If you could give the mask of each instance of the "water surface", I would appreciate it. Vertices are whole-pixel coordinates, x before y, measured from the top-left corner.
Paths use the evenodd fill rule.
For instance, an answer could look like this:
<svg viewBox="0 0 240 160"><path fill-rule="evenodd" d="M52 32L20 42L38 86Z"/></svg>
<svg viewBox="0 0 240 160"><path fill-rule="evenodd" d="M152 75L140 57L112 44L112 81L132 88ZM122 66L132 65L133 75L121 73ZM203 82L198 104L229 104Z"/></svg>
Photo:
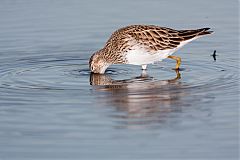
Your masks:
<svg viewBox="0 0 240 160"><path fill-rule="evenodd" d="M128 159L238 159L239 141L238 133L239 87L238 14L238 3L233 1L214 0L210 2L208 0L196 1L185 0L181 1L125 1L112 1L108 0L100 2L93 0L84 2L75 0L31 1L0 1L0 12L0 136L0 159ZM182 68L179 73L171 69L176 65L174 61L168 60L149 66L147 72L142 72L139 66L123 65L114 65L109 68L105 75L90 74L88 67L88 60L92 53L101 48L114 30L130 24L153 24L180 29L210 27L214 30L214 34L197 40L175 53L182 57ZM211 55L215 49L217 54L216 62Z"/></svg>

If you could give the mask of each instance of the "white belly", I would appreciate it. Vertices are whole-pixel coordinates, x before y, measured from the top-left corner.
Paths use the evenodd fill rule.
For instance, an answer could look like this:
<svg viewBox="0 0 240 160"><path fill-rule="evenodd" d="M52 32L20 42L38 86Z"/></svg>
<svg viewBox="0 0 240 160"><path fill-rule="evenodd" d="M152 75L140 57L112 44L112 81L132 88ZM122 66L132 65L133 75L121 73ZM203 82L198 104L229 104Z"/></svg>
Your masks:
<svg viewBox="0 0 240 160"><path fill-rule="evenodd" d="M185 41L181 42L178 46L177 48L164 50L155 51L149 52L145 49L143 48L145 47L138 44L136 44L131 50L126 53L127 61L128 59L128 64L139 65L151 64L158 61L161 61L171 55L186 44L195 39L199 37L195 37L195 38Z"/></svg>
<svg viewBox="0 0 240 160"><path fill-rule="evenodd" d="M155 63L153 62L161 61L166 58L170 55L174 53L176 49L170 49L162 51L163 50L153 52L151 53L148 52L142 48L140 49L134 49L127 52L126 56L129 64L137 65L150 64Z"/></svg>

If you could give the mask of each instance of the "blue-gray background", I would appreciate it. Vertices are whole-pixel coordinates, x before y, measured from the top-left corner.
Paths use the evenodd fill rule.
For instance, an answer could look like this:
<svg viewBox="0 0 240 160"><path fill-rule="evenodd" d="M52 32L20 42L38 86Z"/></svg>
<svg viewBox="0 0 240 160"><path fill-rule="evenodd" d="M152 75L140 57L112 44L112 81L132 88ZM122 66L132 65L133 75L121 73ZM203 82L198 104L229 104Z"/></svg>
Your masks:
<svg viewBox="0 0 240 160"><path fill-rule="evenodd" d="M238 18L239 1L211 0L194 1L190 0L148 0L129 1L125 0L118 1L106 0L101 1L95 0L82 1L76 0L0 0L0 159L35 159L163 159L239 159L238 117L239 109L239 81ZM214 34L192 42L176 53L183 58L181 79L173 83L169 81L177 75L171 68L175 65L173 61L169 60L150 66L148 72L150 78L146 81L133 78L141 74L140 68L136 66L122 65L110 67L106 74L112 79L119 80L133 79L124 84L128 86L122 89L100 88L90 85L90 75L88 69L88 59L93 52L101 48L114 30L130 24L152 24L180 29L210 27L214 30ZM216 61L210 56L215 49L218 55Z"/></svg>

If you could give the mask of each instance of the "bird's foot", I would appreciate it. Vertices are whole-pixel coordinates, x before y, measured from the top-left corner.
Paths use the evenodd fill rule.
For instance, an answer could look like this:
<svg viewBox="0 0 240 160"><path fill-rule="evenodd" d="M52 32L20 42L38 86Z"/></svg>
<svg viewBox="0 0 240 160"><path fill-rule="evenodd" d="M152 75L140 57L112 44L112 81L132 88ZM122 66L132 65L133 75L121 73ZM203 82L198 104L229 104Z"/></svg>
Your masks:
<svg viewBox="0 0 240 160"><path fill-rule="evenodd" d="M175 72L180 71L184 71L186 69L182 68L173 68L171 69L177 71Z"/></svg>

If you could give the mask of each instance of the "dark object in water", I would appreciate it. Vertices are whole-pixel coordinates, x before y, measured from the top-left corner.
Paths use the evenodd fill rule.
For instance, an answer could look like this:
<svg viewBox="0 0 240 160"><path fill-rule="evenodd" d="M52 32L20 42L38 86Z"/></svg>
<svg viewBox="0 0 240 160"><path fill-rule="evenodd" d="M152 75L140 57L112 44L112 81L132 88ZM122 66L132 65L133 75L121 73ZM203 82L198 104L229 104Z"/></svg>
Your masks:
<svg viewBox="0 0 240 160"><path fill-rule="evenodd" d="M216 50L214 50L213 54L210 56L213 56L214 61L216 61L216 55L217 57L216 52Z"/></svg>

